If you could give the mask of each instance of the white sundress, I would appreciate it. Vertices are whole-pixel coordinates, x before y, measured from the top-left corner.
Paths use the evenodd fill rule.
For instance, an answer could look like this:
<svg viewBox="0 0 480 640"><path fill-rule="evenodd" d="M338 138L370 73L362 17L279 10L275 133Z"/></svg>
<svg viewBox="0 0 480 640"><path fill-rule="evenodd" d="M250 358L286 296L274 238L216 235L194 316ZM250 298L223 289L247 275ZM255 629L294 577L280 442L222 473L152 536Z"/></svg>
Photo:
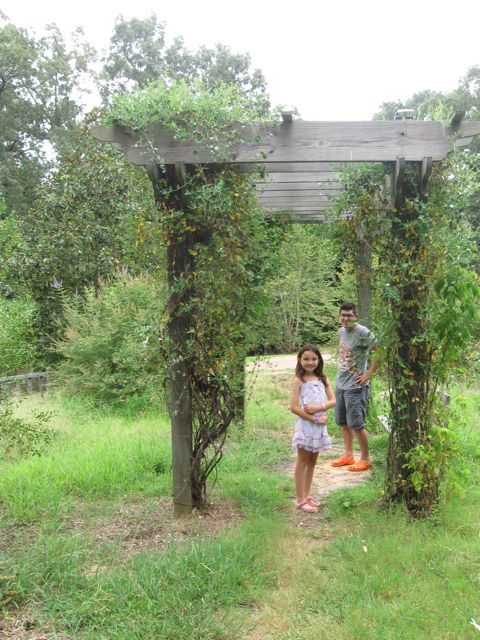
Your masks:
<svg viewBox="0 0 480 640"><path fill-rule="evenodd" d="M294 449L301 448L311 452L317 452L331 448L332 444L326 425L317 424L297 416L295 424L295 428L292 440L292 445ZM324 384L321 380L305 381L301 386L299 395L301 408L306 404L325 404L328 400ZM313 415L319 416L326 415L326 412L317 412Z"/></svg>

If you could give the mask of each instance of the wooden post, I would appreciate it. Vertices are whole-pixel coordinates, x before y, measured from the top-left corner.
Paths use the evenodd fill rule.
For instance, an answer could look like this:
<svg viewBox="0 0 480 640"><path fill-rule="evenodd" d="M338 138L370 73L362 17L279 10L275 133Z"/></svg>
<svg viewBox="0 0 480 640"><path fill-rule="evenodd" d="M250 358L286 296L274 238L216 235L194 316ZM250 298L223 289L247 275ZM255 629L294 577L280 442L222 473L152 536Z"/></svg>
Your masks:
<svg viewBox="0 0 480 640"><path fill-rule="evenodd" d="M188 250L193 247L193 238L190 232L182 230L181 236L174 231L168 239L167 248L167 275L170 292L168 303L168 329L170 360L169 367L170 376L169 407L171 419L173 489L174 515L178 517L192 512L192 449L193 445L192 426L192 404L190 384L191 366L191 355L188 351L188 337L192 322L191 312L188 308L189 291L187 287L179 288L178 283L185 280L185 276L191 269L192 257ZM158 180L166 178L172 190L168 204L171 208L184 211L188 207L182 191L186 181L186 170L183 164L165 165L164 175L158 165L150 165L145 167L153 186L155 199L158 205L161 199Z"/></svg>
<svg viewBox="0 0 480 640"><path fill-rule="evenodd" d="M358 241L357 244L357 257L356 274L357 290L358 316L360 323L369 326L370 320L369 320L371 304L371 284L372 262L372 251L371 247L365 238L357 234Z"/></svg>
<svg viewBox="0 0 480 640"><path fill-rule="evenodd" d="M391 275L399 280L398 297L392 304L392 312L397 322L396 356L391 364L392 387L390 393L392 417L386 472L386 497L391 501L402 500L411 511L418 510L417 498L410 478L411 470L405 466L408 452L420 442L422 436L421 419L427 386L425 376L426 344L419 339L422 334L421 308L427 284L417 276L409 277L408 273L402 271ZM412 166L406 167L406 163L400 157L395 164L393 184L393 200L396 211L391 232L402 246L409 246L411 252L410 259L414 263L418 260L421 248L415 241L415 236L409 230L419 214L417 208L404 206L407 198L412 200L418 195L424 198L426 193L428 176L431 165L431 159L427 158L421 163L407 163ZM404 178L407 167L410 171L409 179ZM413 176L417 176L416 185Z"/></svg>

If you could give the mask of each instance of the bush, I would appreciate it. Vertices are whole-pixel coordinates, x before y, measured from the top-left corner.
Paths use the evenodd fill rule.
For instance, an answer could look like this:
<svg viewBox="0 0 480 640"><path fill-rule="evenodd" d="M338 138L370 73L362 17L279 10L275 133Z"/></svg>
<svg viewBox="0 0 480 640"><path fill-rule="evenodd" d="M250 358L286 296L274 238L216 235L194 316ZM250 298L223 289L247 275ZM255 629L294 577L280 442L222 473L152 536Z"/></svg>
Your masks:
<svg viewBox="0 0 480 640"><path fill-rule="evenodd" d="M30 420L15 416L14 412L15 406L13 400L7 397L0 398L0 450L5 456L34 454L38 455L43 452L46 447L55 436L55 432L49 428L47 424L51 416L48 412L35 412Z"/></svg>
<svg viewBox="0 0 480 640"><path fill-rule="evenodd" d="M10 375L23 368L31 368L36 356L35 342L33 335L33 326L36 310L35 304L29 298L7 299L0 297L0 376Z"/></svg>
<svg viewBox="0 0 480 640"><path fill-rule="evenodd" d="M58 350L64 358L57 371L57 383L72 395L86 395L101 404L125 403L129 400L142 398L148 401L154 400L163 394L163 382L165 378L165 366L159 348L160 322L165 306L165 288L151 277L143 276L118 276L116 280L103 286L98 290L88 289L84 300L69 301L63 304L66 324L65 337L57 343Z"/></svg>

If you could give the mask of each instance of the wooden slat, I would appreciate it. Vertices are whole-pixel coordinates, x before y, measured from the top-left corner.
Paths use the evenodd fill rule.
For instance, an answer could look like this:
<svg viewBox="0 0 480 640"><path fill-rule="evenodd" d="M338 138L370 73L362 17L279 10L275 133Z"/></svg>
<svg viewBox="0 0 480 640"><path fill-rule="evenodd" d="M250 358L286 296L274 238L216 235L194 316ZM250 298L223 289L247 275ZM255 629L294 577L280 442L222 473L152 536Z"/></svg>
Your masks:
<svg viewBox="0 0 480 640"><path fill-rule="evenodd" d="M304 162L268 162L268 164L260 164L262 165L244 163L239 168L241 172L253 172L258 171L260 167L268 171L269 176L273 173L302 173L307 170L316 173L337 173L341 171L345 163L335 162L312 162L307 165L307 168Z"/></svg>
<svg viewBox="0 0 480 640"><path fill-rule="evenodd" d="M342 190L342 186L339 182L325 183L311 183L306 182L302 183L257 183L256 188L257 192L272 193L279 191L286 191L290 193L298 193L304 191L312 191L316 193L329 192L333 192L337 193Z"/></svg>
<svg viewBox="0 0 480 640"><path fill-rule="evenodd" d="M312 205L314 206L320 203L326 203L331 205L333 202L333 198L326 196L299 197L295 195L289 195L277 198L260 194L257 200L262 204L270 204L274 206L308 206Z"/></svg>
<svg viewBox="0 0 480 640"><path fill-rule="evenodd" d="M269 200L291 198L307 198L316 199L317 197L324 196L332 197L338 194L338 190L319 190L321 189L311 190L304 189L295 191L289 190L271 190L265 191L261 189L257 190L259 199L267 199Z"/></svg>
<svg viewBox="0 0 480 640"><path fill-rule="evenodd" d="M306 171L302 173L299 172L295 173L269 173L262 179L255 180L255 182L259 183L266 182L264 183L281 182L287 183L310 182L327 182L331 180L338 180L340 174L337 172L314 172ZM308 170L309 164L303 164Z"/></svg>
<svg viewBox="0 0 480 640"><path fill-rule="evenodd" d="M146 143L139 147L139 136L133 132L115 127L94 126L91 131L99 139L119 144L132 164L173 163L232 162L236 163L253 162L266 163L275 162L394 162L399 156L408 161L422 161L424 157L432 157L433 161L442 160L454 146L461 146L469 143L473 135L480 133L480 122L461 122L454 141L440 122L409 121L323 122L308 122L299 120L287 124L283 123L276 127L257 127L249 125L235 127L243 142L233 147L226 157L217 157L197 143L174 140L172 134L159 127L152 128Z"/></svg>
<svg viewBox="0 0 480 640"><path fill-rule="evenodd" d="M292 212L309 212L319 210L323 210L332 209L332 205L325 203L317 203L313 205L309 206L302 206L298 205L287 206L269 205L261 203L266 211L274 211L281 212L279 211Z"/></svg>

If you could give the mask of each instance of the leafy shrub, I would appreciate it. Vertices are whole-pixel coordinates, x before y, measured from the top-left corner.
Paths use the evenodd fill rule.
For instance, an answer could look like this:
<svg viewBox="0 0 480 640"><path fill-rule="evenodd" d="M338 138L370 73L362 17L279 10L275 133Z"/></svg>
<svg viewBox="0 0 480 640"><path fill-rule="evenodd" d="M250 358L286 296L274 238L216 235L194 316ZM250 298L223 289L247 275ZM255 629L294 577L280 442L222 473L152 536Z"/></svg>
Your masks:
<svg viewBox="0 0 480 640"><path fill-rule="evenodd" d="M6 456L35 454L40 455L55 436L55 432L47 424L51 416L49 412L35 412L29 420L15 415L15 405L13 400L8 397L3 397L0 402L0 449Z"/></svg>
<svg viewBox="0 0 480 640"><path fill-rule="evenodd" d="M277 248L271 275L265 283L264 291L267 302L266 312L258 331L260 344L268 350L292 352L297 350L303 343L310 342L324 344L335 334L338 322L338 300L340 296L337 284L332 276L335 272L338 259L339 248L329 234L322 229L314 229L314 225L292 225L285 233L284 240Z"/></svg>
<svg viewBox="0 0 480 640"><path fill-rule="evenodd" d="M7 299L0 297L0 376L9 375L22 368L31 367L36 355L35 343L33 336L33 324L36 311L35 305L29 298Z"/></svg>
<svg viewBox="0 0 480 640"><path fill-rule="evenodd" d="M64 302L64 315L66 322L65 337L57 343L58 350L64 358L58 369L57 381L69 394L90 396L96 403L105 404L125 403L134 398L154 399L163 393L163 381L165 377L165 368L159 347L160 320L164 312L165 300L164 286L150 277L144 276L131 277L122 275L117 277L115 281L102 285L99 290L88 289L84 300L78 299Z"/></svg>

